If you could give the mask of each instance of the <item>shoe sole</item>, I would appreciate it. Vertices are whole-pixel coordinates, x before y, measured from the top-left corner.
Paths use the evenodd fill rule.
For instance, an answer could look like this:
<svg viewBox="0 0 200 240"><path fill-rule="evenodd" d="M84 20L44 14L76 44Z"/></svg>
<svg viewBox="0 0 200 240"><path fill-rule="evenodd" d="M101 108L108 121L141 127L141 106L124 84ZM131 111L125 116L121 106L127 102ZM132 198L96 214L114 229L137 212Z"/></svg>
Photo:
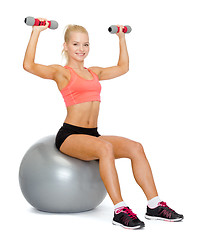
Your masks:
<svg viewBox="0 0 200 240"><path fill-rule="evenodd" d="M144 225L138 225L134 227L132 227L124 226L124 225L114 221L112 221L112 224L118 226L120 226L126 229L134 230L135 229L139 229L144 227Z"/></svg>
<svg viewBox="0 0 200 240"><path fill-rule="evenodd" d="M177 222L183 220L183 218L171 219L167 219L159 217L145 215L145 218L149 220L160 220L170 222Z"/></svg>

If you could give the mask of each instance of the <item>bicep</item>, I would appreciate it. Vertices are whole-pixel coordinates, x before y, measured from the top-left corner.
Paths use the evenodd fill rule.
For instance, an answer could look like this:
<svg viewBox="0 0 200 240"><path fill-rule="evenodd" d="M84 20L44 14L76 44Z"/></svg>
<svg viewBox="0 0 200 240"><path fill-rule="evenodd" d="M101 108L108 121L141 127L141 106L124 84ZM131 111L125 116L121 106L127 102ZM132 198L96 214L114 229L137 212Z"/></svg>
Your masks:
<svg viewBox="0 0 200 240"><path fill-rule="evenodd" d="M35 63L30 66L24 67L25 70L35 75L45 79L50 79L55 80L56 75L57 71L57 69L56 65L51 65L45 66L47 65L37 64Z"/></svg>
<svg viewBox="0 0 200 240"><path fill-rule="evenodd" d="M99 77L99 80L106 80L115 78L120 76L124 74L129 70L127 69L122 66L113 66L111 67L104 68L98 67L94 67L94 70L95 68L97 72Z"/></svg>

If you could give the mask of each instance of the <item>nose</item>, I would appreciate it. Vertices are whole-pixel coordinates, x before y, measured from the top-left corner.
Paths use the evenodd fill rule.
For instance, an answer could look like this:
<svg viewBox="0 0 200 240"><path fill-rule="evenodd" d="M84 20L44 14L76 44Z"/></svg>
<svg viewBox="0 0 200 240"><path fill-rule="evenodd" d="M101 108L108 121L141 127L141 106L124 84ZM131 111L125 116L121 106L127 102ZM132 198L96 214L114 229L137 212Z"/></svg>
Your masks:
<svg viewBox="0 0 200 240"><path fill-rule="evenodd" d="M79 50L82 51L83 51L84 48L83 45L80 44Z"/></svg>

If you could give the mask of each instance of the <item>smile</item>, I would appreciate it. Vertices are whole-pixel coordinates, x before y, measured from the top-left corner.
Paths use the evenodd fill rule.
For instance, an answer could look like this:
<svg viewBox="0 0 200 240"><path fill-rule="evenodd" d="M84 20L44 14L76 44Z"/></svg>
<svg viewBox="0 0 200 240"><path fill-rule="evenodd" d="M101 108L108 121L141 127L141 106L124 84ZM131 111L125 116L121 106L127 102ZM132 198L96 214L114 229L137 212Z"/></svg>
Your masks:
<svg viewBox="0 0 200 240"><path fill-rule="evenodd" d="M80 56L84 56L86 54L84 53L75 53Z"/></svg>

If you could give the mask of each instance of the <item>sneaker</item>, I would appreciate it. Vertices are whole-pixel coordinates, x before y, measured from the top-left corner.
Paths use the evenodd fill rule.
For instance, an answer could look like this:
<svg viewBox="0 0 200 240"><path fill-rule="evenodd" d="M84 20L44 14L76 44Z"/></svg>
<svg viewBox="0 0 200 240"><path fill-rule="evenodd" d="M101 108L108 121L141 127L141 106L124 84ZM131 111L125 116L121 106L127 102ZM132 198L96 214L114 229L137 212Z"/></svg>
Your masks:
<svg viewBox="0 0 200 240"><path fill-rule="evenodd" d="M159 202L158 205L158 207L152 209L147 206L147 212L145 216L146 219L153 220L151 219L158 220L162 220L172 222L180 221L184 218L183 215L177 213L172 209L167 206L166 202Z"/></svg>
<svg viewBox="0 0 200 240"><path fill-rule="evenodd" d="M141 228L145 226L143 222L138 219L136 213L135 215L129 207L120 207L122 208L118 208L114 213L114 217L112 223L115 225L121 226L127 229L136 229Z"/></svg>

